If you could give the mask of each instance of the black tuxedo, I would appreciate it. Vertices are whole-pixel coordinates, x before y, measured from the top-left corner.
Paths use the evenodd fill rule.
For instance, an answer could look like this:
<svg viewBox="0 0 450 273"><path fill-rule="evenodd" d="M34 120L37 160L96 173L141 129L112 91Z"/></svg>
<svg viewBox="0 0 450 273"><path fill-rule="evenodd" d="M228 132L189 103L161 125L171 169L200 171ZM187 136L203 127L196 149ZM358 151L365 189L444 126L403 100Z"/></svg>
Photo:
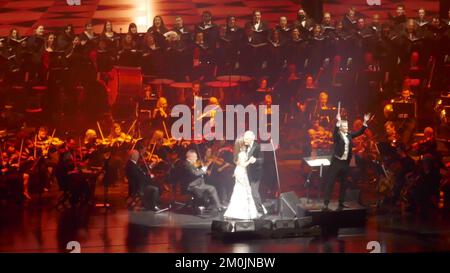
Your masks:
<svg viewBox="0 0 450 273"><path fill-rule="evenodd" d="M336 126L334 132L333 136L334 144L334 148L331 160L331 164L329 168L328 172L324 197L324 201L325 205L328 205L334 185L336 178L338 177L341 183L340 190L339 203L342 204L345 199L345 191L346 189L345 184L348 172L349 166L350 161L352 156L352 148L353 146L352 139L361 135L362 135L367 128L368 127L364 126L356 132L350 132L347 134L348 142L348 155L346 160L341 160L342 157L345 151L345 141L340 131L338 126Z"/></svg>
<svg viewBox="0 0 450 273"><path fill-rule="evenodd" d="M256 162L247 166L247 173L252 191L252 195L255 202L256 208L257 206L258 211L262 212L262 201L259 192L259 186L261 181L263 169L264 157L259 144L254 141L252 146L247 148L247 155L249 159L253 156L256 160Z"/></svg>
<svg viewBox="0 0 450 273"><path fill-rule="evenodd" d="M333 158L337 157L341 158L343 156L345 148L345 142L339 130L339 126L336 126L333 135L334 147L333 154ZM368 127L364 126L361 129L355 132L348 132L347 137L348 135L349 141L348 162L350 162L352 155L352 148L353 146L352 139L362 135L367 128Z"/></svg>
<svg viewBox="0 0 450 273"><path fill-rule="evenodd" d="M140 168L140 166L130 160L128 160L126 164L125 171L129 184L129 188L130 194L138 194L142 196L142 200L143 206L147 209L153 209L157 205L159 198L159 189L155 186L151 185L151 180L149 176Z"/></svg>
<svg viewBox="0 0 450 273"><path fill-rule="evenodd" d="M259 28L255 28L255 24L252 22L247 22L245 26L247 28L251 28L253 31L253 39L255 40L255 44L259 44L266 43L268 39L269 33L269 27L267 23L263 21L261 21L258 27Z"/></svg>
<svg viewBox="0 0 450 273"><path fill-rule="evenodd" d="M206 184L204 179L205 171L195 166L190 162L187 159L184 164L184 178L182 181L183 190L193 193L197 198L203 198L204 194L208 194L218 208L222 206L216 189L214 186Z"/></svg>

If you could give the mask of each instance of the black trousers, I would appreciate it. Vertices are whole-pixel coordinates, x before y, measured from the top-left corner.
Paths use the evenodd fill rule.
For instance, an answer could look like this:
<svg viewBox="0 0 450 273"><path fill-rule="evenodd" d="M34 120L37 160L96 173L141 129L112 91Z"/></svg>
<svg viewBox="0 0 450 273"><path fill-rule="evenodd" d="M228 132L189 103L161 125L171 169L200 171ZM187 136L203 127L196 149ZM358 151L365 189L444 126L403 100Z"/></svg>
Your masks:
<svg viewBox="0 0 450 273"><path fill-rule="evenodd" d="M262 204L262 200L259 191L259 189L261 181L257 180L259 181L250 181L250 185L252 194L255 204L256 208L257 208L258 212L263 212Z"/></svg>
<svg viewBox="0 0 450 273"><path fill-rule="evenodd" d="M324 205L329 203L336 179L339 179L341 184L340 186L339 203L343 203L345 201L346 181L349 169L349 160L342 160L332 157L331 164L328 171L328 175L326 181L324 199Z"/></svg>
<svg viewBox="0 0 450 273"><path fill-rule="evenodd" d="M158 204L159 200L159 191L158 187L151 185L146 185L145 187L144 185L143 191L142 204L144 208L148 209L152 209Z"/></svg>
<svg viewBox="0 0 450 273"><path fill-rule="evenodd" d="M214 186L206 184L204 182L191 186L189 186L188 191L192 192L196 197L201 198L206 194L212 199L216 207L221 207L222 205L220 200L216 189Z"/></svg>

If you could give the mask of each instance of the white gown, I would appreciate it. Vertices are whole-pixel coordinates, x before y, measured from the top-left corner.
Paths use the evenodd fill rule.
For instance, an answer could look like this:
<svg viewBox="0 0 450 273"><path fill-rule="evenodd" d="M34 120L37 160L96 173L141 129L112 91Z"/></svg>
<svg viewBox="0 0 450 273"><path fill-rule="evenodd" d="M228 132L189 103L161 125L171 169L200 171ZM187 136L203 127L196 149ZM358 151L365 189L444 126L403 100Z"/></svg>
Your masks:
<svg viewBox="0 0 450 273"><path fill-rule="evenodd" d="M247 160L247 156L245 152L240 152L238 155L237 165L234 172L235 183L233 191L228 208L224 214L224 217L227 218L245 220L255 219L258 218L258 214L256 206L254 202L248 177L246 167L242 164Z"/></svg>

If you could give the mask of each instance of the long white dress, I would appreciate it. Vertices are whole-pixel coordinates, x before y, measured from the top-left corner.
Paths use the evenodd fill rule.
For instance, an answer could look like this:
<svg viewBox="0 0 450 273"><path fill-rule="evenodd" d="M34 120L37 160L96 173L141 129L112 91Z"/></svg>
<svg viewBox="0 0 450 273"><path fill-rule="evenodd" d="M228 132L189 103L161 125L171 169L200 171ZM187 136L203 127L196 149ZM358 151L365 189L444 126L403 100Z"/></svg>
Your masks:
<svg viewBox="0 0 450 273"><path fill-rule="evenodd" d="M258 214L257 210L252 194L247 173L246 167L243 163L247 161L247 154L244 152L240 152L238 155L238 159L234 173L235 183L233 191L228 208L224 214L225 218L245 220L255 219L258 218Z"/></svg>

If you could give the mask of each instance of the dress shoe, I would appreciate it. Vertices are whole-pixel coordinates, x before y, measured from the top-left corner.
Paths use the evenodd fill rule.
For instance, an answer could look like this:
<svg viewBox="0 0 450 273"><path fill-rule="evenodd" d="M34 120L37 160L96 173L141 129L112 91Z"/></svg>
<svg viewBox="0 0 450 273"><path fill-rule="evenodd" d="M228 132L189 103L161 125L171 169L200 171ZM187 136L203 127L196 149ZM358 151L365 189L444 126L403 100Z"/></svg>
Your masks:
<svg viewBox="0 0 450 273"><path fill-rule="evenodd" d="M162 210L157 206L155 206L148 209L148 210L156 212Z"/></svg>

